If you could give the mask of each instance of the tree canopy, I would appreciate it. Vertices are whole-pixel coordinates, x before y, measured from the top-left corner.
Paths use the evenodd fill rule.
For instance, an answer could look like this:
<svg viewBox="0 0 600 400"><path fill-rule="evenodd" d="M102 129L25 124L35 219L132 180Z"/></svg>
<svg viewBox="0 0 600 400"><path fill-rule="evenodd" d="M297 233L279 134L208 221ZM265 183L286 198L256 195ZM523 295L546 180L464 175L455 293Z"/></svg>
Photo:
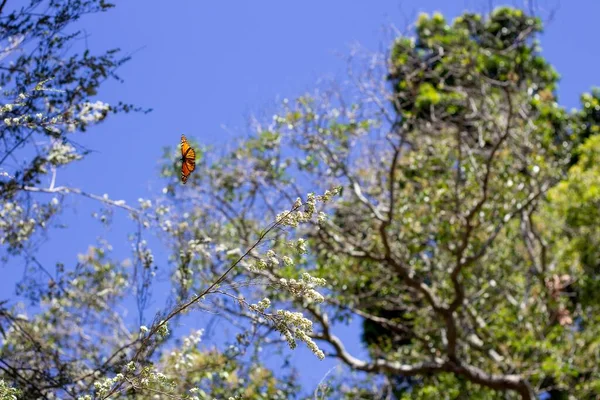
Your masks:
<svg viewBox="0 0 600 400"><path fill-rule="evenodd" d="M34 0L28 7L7 14L0 9L0 34L11 62L0 66L0 86L7 90L0 133L4 147L0 154L0 239L6 259L20 256L35 273L18 287L32 302L31 310L0 297L0 398L80 398L285 399L289 398L358 399L520 398L591 399L600 396L599 244L600 188L599 90L582 94L580 109L568 111L557 102L558 74L542 55L538 41L543 21L517 8L501 7L485 15L467 12L450 22L440 14L420 15L413 31L394 40L388 53L352 63L349 85L327 87L283 103L271 120L253 120L253 132L224 150L193 142L198 162L186 185L180 184L180 150L166 148L161 171L166 190L134 206L73 188L55 187L52 177L63 166L86 157L70 137L116 112L141 110L131 105L110 106L91 100L104 80L128 59L115 50L96 56L62 51L77 37L64 29L81 15L111 8L105 1ZM132 234L133 266L129 266L111 257L109 244L91 247L76 265L58 265L53 272L35 260L32 238L60 213L62 201L39 199L44 192L60 196L86 195L102 204L101 219L117 224L111 210L124 208L139 228ZM326 357L338 359L352 375L332 376L308 389L298 386L298 372L286 365L279 369L264 364L261 354L292 349L301 344L315 353L314 363ZM216 314L240 331L236 340L222 348L201 346L202 330L182 335L177 323L196 313ZM145 309L157 270L168 274L173 295L151 324L144 326L115 312L115 305L134 299L140 312ZM367 359L351 353L337 331L356 318L362 323L361 341L368 350ZM145 236L156 232L170 255L168 265L157 265ZM41 149L37 143L40 136L49 144Z"/></svg>

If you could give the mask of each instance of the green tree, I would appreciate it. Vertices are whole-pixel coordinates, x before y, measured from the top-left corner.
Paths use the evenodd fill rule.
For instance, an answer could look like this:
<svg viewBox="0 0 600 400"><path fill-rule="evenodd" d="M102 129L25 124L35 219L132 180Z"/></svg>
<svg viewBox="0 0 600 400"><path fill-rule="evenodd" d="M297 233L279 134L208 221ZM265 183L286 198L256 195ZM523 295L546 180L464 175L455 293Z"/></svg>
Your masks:
<svg viewBox="0 0 600 400"><path fill-rule="evenodd" d="M322 192L333 185L343 187L342 198L330 207L327 215L300 230L279 230L273 249L277 254L288 255L283 240L308 235L305 259L289 258L288 262L236 269L226 280L232 285L249 280L263 283L272 304L301 309L315 321L311 335L325 350L352 369L383 380L386 390L340 389L330 398L370 398L392 394L397 398L535 398L540 394L594 398L599 395L597 302L598 230L595 225L597 210L597 129L598 91L583 96L583 110L571 113L558 105L556 98L558 75L541 55L536 37L542 29L540 20L514 8L500 8L485 16L467 13L449 23L441 14L419 16L414 36L398 37L388 57L379 56L379 63L351 73L355 86L287 100L271 122L256 123L256 133L225 155L206 158L185 189L175 184L176 171L169 163L162 172L173 179L168 195L193 199L192 225L201 227L229 253L240 253L240 238L248 244L258 228L307 191ZM301 296L290 305L280 289L295 286L298 267L328 282L324 303L316 304ZM371 358L362 360L349 353L336 332L336 325L352 318L364 319L363 341L369 346ZM182 289L195 292L207 277L204 263L186 263L180 271ZM215 298L215 306L260 324L254 316ZM187 227L173 246L184 249Z"/></svg>

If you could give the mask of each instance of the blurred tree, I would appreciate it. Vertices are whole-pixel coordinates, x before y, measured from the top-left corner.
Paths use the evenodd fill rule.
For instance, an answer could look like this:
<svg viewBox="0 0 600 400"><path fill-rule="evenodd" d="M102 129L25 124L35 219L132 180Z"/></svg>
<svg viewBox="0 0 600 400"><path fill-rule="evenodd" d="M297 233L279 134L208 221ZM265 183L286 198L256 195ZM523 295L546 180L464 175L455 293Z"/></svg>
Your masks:
<svg viewBox="0 0 600 400"><path fill-rule="evenodd" d="M73 377L89 355L90 362L100 362L101 354L92 355L101 343L87 343L88 338L84 332L74 328L84 320L108 330L119 322L119 318L105 319L111 311L110 307L121 295L110 291L123 286L122 272L111 263L101 263L102 251L85 258L75 271L65 271L64 266L57 265L55 274L35 258L35 235L46 230L53 216L60 211L62 197L71 192L83 194L78 189L55 186L56 175L61 168L84 157L88 153L72 140L72 134L103 120L109 113L136 110L132 105L119 104L112 107L92 99L102 83L109 78L119 79L115 72L129 57L121 56L117 49L96 55L85 49L79 54L76 43L83 36L73 28L73 23L86 14L106 11L113 6L102 0L67 1L57 0L46 1L34 0L9 10L13 3L5 1L0 2L0 83L3 98L0 121L0 241L3 264L12 256L23 255L25 262L24 278L18 288L19 293L29 298L33 306L49 305L49 309L30 320L19 306L3 292L0 302L0 379L18 388L23 398L48 398L47 394L73 384Z"/></svg>
<svg viewBox="0 0 600 400"><path fill-rule="evenodd" d="M122 103L110 105L94 99L103 83L110 78L120 80L116 70L130 58L116 49L97 54L82 46L82 33L73 27L84 15L108 11L113 5L103 0L33 0L16 6L6 1L0 2L0 85L3 97L0 113L0 248L3 264L12 259L24 261L23 279L17 287L17 293L28 298L31 307L27 307L5 292L0 299L0 399L80 398L95 393L98 398L124 396L144 388L142 395L160 390L199 390L198 398L212 398L212 394L242 395L246 398L267 399L286 398L294 387L291 379L280 384L269 371L256 362L237 368L238 362L227 353L186 349L192 339L186 338L179 353L160 347L168 335L167 320L175 318L185 307L179 304L166 310L150 328L135 326L115 309L131 296L130 287L134 285L139 308L144 308L155 267L152 254L140 232L147 224L147 220L164 214L164 209L150 209L150 201L142 200L137 208L109 198L84 192L78 188L56 185L56 177L65 165L84 159L88 152L72 139L75 134L117 112L143 111L138 107ZM90 247L88 254L80 255L78 264L73 267L62 264L51 267L41 264L36 257L36 236L48 229L69 194L82 195L99 201L104 207L98 218L109 224L112 208L124 208L141 228L134 237L134 269L128 268L128 259L121 262L110 259L110 243ZM179 384L153 369L151 359L156 353L162 369L178 374L184 364L189 376L178 376ZM174 354L180 354L185 360L176 360Z"/></svg>

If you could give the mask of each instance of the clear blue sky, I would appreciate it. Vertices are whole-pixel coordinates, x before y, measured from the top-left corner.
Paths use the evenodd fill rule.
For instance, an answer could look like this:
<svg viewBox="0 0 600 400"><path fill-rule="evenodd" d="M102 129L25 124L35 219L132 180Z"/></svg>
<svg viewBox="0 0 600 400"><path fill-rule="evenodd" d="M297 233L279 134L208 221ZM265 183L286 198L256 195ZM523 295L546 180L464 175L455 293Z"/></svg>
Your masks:
<svg viewBox="0 0 600 400"><path fill-rule="evenodd" d="M87 44L93 52L115 47L135 53L133 59L119 70L126 83L109 82L99 93L98 99L108 102L124 101L155 109L148 115L119 115L79 136L78 142L95 151L84 162L59 174L57 184L80 187L86 191L133 203L140 197L149 198L160 193L162 187L158 174L158 163L164 146L177 146L181 133L208 144L219 144L246 132L246 117L253 112L273 114L276 98L293 97L313 88L320 77L344 77L345 61L339 54L347 54L352 44L358 42L371 51L389 45L384 29L392 23L401 28L407 21L412 22L417 13L439 11L452 19L466 8L482 11L491 3L498 5L505 3L480 0L449 1L445 0L363 1L332 0L276 1L209 1L187 0L157 2L128 0L119 2L116 8L107 13L84 18L79 25L88 33ZM538 0L538 4L548 9L557 8L553 21L548 25L542 39L543 52L562 76L558 102L569 107L577 106L579 94L594 85L600 85L597 28L600 0L554 1ZM130 230L125 213L116 212L114 226L107 231L88 216L100 206L91 200L78 198L70 201L79 207L78 213L68 212L59 219L70 226L67 230L50 232L50 239L41 250L41 258L48 263L62 261L68 264L100 236L109 237L118 258L128 256L130 247L125 235ZM293 360L300 365L304 381L316 384L333 364L319 361L306 351L300 350L293 355ZM13 264L8 276L17 279L23 271ZM357 330L346 329L343 336L356 338ZM2 280L0 290L12 290L8 280ZM165 260L166 254L159 255L158 260ZM357 345L352 350L362 355Z"/></svg>

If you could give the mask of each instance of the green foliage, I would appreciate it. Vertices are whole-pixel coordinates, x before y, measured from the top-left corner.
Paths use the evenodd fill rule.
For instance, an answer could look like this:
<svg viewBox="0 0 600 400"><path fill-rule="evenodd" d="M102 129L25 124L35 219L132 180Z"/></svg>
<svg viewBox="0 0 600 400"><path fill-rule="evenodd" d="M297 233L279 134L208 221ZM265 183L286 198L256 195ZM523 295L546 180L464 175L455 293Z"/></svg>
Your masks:
<svg viewBox="0 0 600 400"><path fill-rule="evenodd" d="M580 296L578 300L586 307L595 307L599 300L600 278L598 267L600 263L600 237L597 225L600 213L600 136L591 135L576 151L578 161L570 169L567 177L549 192L550 203L548 207L551 224L556 230L553 238L561 248L561 267L565 273L576 273L579 277Z"/></svg>
<svg viewBox="0 0 600 400"><path fill-rule="evenodd" d="M182 393L190 391L201 399L224 398L238 396L244 399L269 400L287 399L299 389L294 384L292 376L280 383L274 376L272 372L259 364L255 364L251 366L238 363L230 355L220 353L216 349L208 350L191 349L186 352L185 356L174 352L162 361L166 364L165 372L167 375L175 378L173 393Z"/></svg>
<svg viewBox="0 0 600 400"><path fill-rule="evenodd" d="M21 393L18 389L8 386L7 385L5 381L0 379L0 400L17 400L21 394Z"/></svg>
<svg viewBox="0 0 600 400"><path fill-rule="evenodd" d="M576 148L595 128L596 91L584 97L584 109L570 114L556 103L558 75L540 54L536 36L542 29L540 20L513 8L499 8L486 17L467 13L449 23L440 14L419 17L414 37L399 37L393 44L387 70L377 76L371 69L358 78L357 91L333 92L286 101L271 123L257 128L256 135L241 143L227 156L209 160L206 169L214 175L205 175L197 187L211 186L204 201L217 205L223 199L243 213L236 215L220 214L229 224L215 235L224 243L243 236L296 194L337 185L344 187L342 198L333 204L327 218L304 229L308 236L307 259L294 265L328 281L328 294L322 304L296 303L316 318L318 339L333 345L335 355L350 368L364 369L385 379L397 398L501 398L532 397L536 391L558 396L568 388L577 397L594 396L596 384L595 349L595 300L587 299L598 289L589 283L592 269L573 268L573 260L595 266L598 230L592 225L597 207L594 189L595 159L590 152L591 141L577 152ZM373 360L357 360L337 346L334 323L343 323L357 317L364 318L362 336ZM230 283L262 278L273 305L288 301L278 293L281 279L289 279L294 269L266 263L258 270L239 271L230 277ZM273 250L286 255L283 238L295 237L295 232L281 232ZM581 345L593 352L584 355L574 350ZM385 79L391 86L391 93L381 88Z"/></svg>

